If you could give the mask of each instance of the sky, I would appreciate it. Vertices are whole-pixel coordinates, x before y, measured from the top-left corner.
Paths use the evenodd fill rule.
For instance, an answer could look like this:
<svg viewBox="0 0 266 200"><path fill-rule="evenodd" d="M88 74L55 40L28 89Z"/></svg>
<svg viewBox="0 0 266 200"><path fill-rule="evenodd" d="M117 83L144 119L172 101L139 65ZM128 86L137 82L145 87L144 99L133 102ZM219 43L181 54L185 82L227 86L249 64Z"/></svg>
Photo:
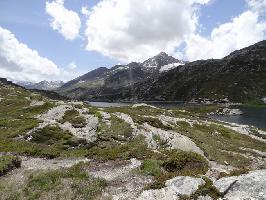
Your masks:
<svg viewBox="0 0 266 200"><path fill-rule="evenodd" d="M0 0L0 76L16 81L27 81L36 82L44 80L60 80L67 81L99 67L111 67L117 64L124 64L134 61L141 62L163 51L182 60L192 61L202 59L221 58L233 51L253 44L266 38L266 0Z"/></svg>

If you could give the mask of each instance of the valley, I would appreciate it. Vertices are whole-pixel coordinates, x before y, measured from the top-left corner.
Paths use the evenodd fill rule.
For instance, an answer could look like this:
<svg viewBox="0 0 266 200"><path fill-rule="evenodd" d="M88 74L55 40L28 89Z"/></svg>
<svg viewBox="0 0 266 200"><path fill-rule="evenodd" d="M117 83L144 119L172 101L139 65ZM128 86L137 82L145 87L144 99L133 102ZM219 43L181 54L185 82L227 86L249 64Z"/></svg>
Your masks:
<svg viewBox="0 0 266 200"><path fill-rule="evenodd" d="M129 105L121 107L96 107L80 101L66 100L54 100L34 91L30 91L1 79L0 86L1 103L0 108L0 168L1 172L0 181L0 199L154 199L216 199L223 198L232 199L245 197L257 199L263 199L265 195L265 180L259 177L266 177L266 157L265 152L266 132L253 126L221 122L210 118L210 114L225 108L227 104L195 106L180 106L169 108L158 107L142 103Z"/></svg>
<svg viewBox="0 0 266 200"><path fill-rule="evenodd" d="M0 0L0 200L266 200L266 0L111 0Z"/></svg>

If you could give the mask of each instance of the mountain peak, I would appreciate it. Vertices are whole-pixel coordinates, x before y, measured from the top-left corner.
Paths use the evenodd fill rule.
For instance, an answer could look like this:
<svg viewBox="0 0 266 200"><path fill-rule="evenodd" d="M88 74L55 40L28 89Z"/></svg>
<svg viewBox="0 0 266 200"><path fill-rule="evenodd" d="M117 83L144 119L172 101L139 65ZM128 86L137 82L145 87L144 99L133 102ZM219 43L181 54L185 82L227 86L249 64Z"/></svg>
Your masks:
<svg viewBox="0 0 266 200"><path fill-rule="evenodd" d="M175 63L182 63L179 60L171 56L164 52L160 52L159 54L143 62L142 65L146 68L150 69L154 68L160 70L161 67L167 65Z"/></svg>
<svg viewBox="0 0 266 200"><path fill-rule="evenodd" d="M157 56L154 57L168 57L169 55L168 54L164 52L160 52Z"/></svg>

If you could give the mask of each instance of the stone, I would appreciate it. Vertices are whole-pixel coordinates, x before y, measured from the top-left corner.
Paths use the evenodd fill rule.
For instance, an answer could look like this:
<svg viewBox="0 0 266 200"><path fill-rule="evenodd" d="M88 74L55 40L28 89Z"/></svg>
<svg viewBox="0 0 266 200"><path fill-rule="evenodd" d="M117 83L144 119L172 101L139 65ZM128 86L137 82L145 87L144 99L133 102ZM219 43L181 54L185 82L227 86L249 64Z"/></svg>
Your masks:
<svg viewBox="0 0 266 200"><path fill-rule="evenodd" d="M220 179L215 182L214 181L214 185L220 192L225 193L225 194L224 198L230 200L259 199L264 200L262 199L266 199L266 170L256 170L244 175L229 177L225 177Z"/></svg>
<svg viewBox="0 0 266 200"><path fill-rule="evenodd" d="M165 182L165 187L161 189L153 190L149 190L142 192L140 196L139 195L138 200L175 200L179 199L180 194L181 195L185 195L189 196L193 194L198 188L200 186L204 184L205 182L203 179L184 176L180 176L169 180Z"/></svg>

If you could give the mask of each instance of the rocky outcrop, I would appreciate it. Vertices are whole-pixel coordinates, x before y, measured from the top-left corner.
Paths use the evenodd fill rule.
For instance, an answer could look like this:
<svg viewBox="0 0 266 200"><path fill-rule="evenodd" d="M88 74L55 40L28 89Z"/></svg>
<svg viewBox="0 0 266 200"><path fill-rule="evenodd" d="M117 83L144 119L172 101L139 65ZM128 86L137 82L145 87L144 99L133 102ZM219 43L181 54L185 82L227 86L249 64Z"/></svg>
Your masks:
<svg viewBox="0 0 266 200"><path fill-rule="evenodd" d="M244 113L239 109L232 109L228 108L224 108L220 110L218 110L217 114L220 115L241 115Z"/></svg>
<svg viewBox="0 0 266 200"><path fill-rule="evenodd" d="M107 180L107 186L102 194L101 199L105 200L105 199L128 200L133 200L137 198L139 194L145 186L152 182L152 178L143 176L132 171L140 167L141 163L138 159L132 159L129 161L123 161L119 160L103 162L99 163L95 162L91 162L88 171L93 177L99 178L103 178Z"/></svg>
<svg viewBox="0 0 266 200"><path fill-rule="evenodd" d="M151 126L147 123L137 125L129 115L122 113L115 113L116 116L123 120L127 123L130 124L132 129L133 129L133 133L136 137L138 135L142 135L145 137L145 141L146 141L149 148L155 149L160 148L158 142L154 139L157 135L158 138L165 143L168 149L177 149L185 151L189 151L197 153L203 156L204 156L204 154L202 150L189 138L176 132L163 130L162 129Z"/></svg>
<svg viewBox="0 0 266 200"><path fill-rule="evenodd" d="M63 102L57 102L57 106L56 106L52 108L47 112L38 116L36 118L42 122L36 127L28 132L27 135L28 135L27 140L31 141L31 137L30 135L35 131L39 129L41 129L47 126L56 125L58 125L61 129L65 131L69 131L72 135L78 138L84 139L88 142L94 142L97 138L96 129L97 131L98 123L98 119L96 116L88 114L89 109L85 108L80 109L76 108L76 110L78 110L80 116L84 117L85 121L85 126L83 127L74 127L71 123L67 122L63 123L64 124L60 123L60 119L64 116L65 112L74 108L72 104L79 104L74 102L67 104Z"/></svg>
<svg viewBox="0 0 266 200"><path fill-rule="evenodd" d="M205 182L203 179L199 178L195 178L184 176L180 176L166 181L165 185L166 187L156 190L148 190L143 192L138 198L138 200L175 200L179 199L180 194L181 195L185 195L189 196L195 192L198 188L199 186L204 184Z"/></svg>
<svg viewBox="0 0 266 200"><path fill-rule="evenodd" d="M266 170L257 170L244 175L238 176L228 177L222 178L215 182L214 181L214 186L222 193L224 194L224 198L230 200L234 200L255 199L266 199Z"/></svg>

